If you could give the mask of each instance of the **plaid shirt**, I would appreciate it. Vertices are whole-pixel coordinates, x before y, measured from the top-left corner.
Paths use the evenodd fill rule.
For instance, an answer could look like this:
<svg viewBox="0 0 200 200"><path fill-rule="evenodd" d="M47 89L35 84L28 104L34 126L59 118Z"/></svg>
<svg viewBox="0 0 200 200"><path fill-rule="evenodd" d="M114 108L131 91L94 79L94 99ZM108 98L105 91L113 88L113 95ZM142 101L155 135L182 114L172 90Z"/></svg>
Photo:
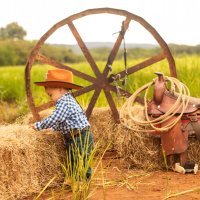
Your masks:
<svg viewBox="0 0 200 200"><path fill-rule="evenodd" d="M71 129L76 129L74 128L82 129L90 125L84 112L80 106L72 96L70 93L65 93L62 97L58 99L56 103L56 107L54 111L50 116L43 120L35 123L35 128L38 130L44 129L51 128L54 130L59 131L65 134L69 133Z"/></svg>

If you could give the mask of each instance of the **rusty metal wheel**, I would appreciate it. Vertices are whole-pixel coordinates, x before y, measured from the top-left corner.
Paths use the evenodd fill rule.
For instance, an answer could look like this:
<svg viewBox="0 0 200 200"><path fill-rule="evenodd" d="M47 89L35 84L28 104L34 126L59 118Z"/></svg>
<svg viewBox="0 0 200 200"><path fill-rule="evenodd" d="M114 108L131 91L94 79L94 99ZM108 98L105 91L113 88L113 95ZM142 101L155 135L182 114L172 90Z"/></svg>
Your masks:
<svg viewBox="0 0 200 200"><path fill-rule="evenodd" d="M30 74L31 68L35 61L40 61L41 63L48 64L55 67L64 69L72 71L74 75L90 82L92 84L80 90L75 92L74 95L78 96L91 91L94 90L94 93L88 106L86 112L86 114L89 118L100 94L101 90L103 90L107 99L109 105L116 123L119 121L119 114L112 96L111 91L116 93L116 87L111 84L114 80L114 75L108 77L109 70L109 66L111 66L116 56L122 42L124 36L129 26L132 21L136 22L143 26L155 39L158 43L162 51L158 54L142 62L130 67L123 71L119 72L121 78L125 77L127 74L131 74L137 71L149 66L162 60L166 59L168 63L171 76L176 77L176 69L174 60L166 43L154 28L142 18L124 10L115 9L109 8L100 8L96 9L89 9L71 16L57 23L44 34L40 39L33 49L27 61L25 72L26 90L28 101L29 106L35 120L40 120L39 112L53 106L52 102L47 103L36 107L33 98L30 83L31 79ZM107 62L102 73L95 62L95 61L84 42L74 24L73 21L86 16L96 14L106 14L106 13L125 17L122 28L110 53L108 56ZM79 71L73 68L62 63L60 63L45 56L40 53L40 49L49 36L51 35L58 29L67 24L69 28L75 38L87 61L91 67L96 77L93 77L85 73ZM120 90L130 96L130 93L122 89Z"/></svg>

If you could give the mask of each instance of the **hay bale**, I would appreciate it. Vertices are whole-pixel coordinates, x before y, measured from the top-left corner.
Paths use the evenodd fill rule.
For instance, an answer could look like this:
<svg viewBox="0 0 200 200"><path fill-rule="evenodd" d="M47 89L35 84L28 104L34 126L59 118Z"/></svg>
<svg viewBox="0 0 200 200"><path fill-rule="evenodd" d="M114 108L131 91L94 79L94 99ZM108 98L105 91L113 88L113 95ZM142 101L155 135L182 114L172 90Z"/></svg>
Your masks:
<svg viewBox="0 0 200 200"><path fill-rule="evenodd" d="M127 128L120 124L115 124L114 120L113 120L111 111L107 108L96 108L93 113L90 120L92 127L93 134L96 141L101 140L104 146L108 145L108 143L112 142L112 147L117 153L120 158L121 156L122 163L125 167L132 168L141 169L149 171L156 170L161 170L166 169L163 154L161 148L161 144L159 136L148 135L147 133L142 133L136 132ZM200 148L199 141L194 138L189 138L188 149L189 158L199 164L200 164L200 159L199 155ZM142 108L137 107L136 109L131 111L140 119L143 118L141 113L143 112Z"/></svg>
<svg viewBox="0 0 200 200"><path fill-rule="evenodd" d="M36 132L27 125L12 124L14 125L0 126L0 155L1 159L0 170L0 199L21 199L26 196L34 193L38 193L56 174L58 177L54 183L54 186L58 185L61 180L63 179L63 175L60 163L63 159L64 153L65 155L63 140L61 135L53 133L50 131L42 131Z"/></svg>
<svg viewBox="0 0 200 200"><path fill-rule="evenodd" d="M129 129L120 124L116 124L112 117L112 113L109 108L95 108L90 118L90 122L92 126L92 130L95 141L100 141L103 149L104 147L111 143L111 149L117 152L118 156L122 158L122 164L127 167L148 170L158 170L166 168L164 161L163 155L161 149L160 138L150 135L146 133L139 133ZM200 164L200 159L198 155L198 151L200 148L199 142L194 138L189 138L189 146L188 151L190 159ZM143 119L144 116L143 107L138 106L131 109L133 113L139 119ZM33 122L32 116L30 113L29 116L22 120L24 124L28 123ZM47 116L52 112L49 110L41 113L43 118Z"/></svg>
<svg viewBox="0 0 200 200"><path fill-rule="evenodd" d="M199 164L200 166L200 158L199 154L200 150L200 143L197 139L193 137L194 138L189 138L189 145L188 150L189 158L194 161L194 162Z"/></svg>
<svg viewBox="0 0 200 200"><path fill-rule="evenodd" d="M37 193L56 175L58 176L53 186L59 185L63 180L64 176L60 164L63 160L65 156L64 141L62 135L51 131L45 130L37 132L28 127L34 122L31 114L29 114L23 118L18 119L16 124L6 125L0 126L0 154L1 158L0 169L0 199L21 199L26 196ZM160 143L160 139L146 134L140 134L124 127L123 125L115 123L112 117L112 114L109 108L95 108L91 117L90 121L95 142L100 141L103 148L112 142L111 148L122 158L122 160L125 167L149 170L154 170L163 169L164 165L164 161L161 150ZM195 139L190 139L188 152L191 159L200 164L200 159L198 155L200 148L199 142ZM51 112L51 110L41 112L42 118L48 116Z"/></svg>
<svg viewBox="0 0 200 200"><path fill-rule="evenodd" d="M163 168L162 159L162 154L160 146L160 138L151 137L146 134L137 133L132 130L128 129L120 124L116 124L113 119L111 111L107 108L96 108L91 117L90 122L92 125L92 130L94 137L96 141L100 141L104 147L110 143L112 144L112 149L116 151L119 157L121 157L122 163L125 166L129 168L134 168L150 170L155 170ZM138 114L140 119L142 118L141 114L137 109L132 112L135 112L137 116ZM161 156L161 161L160 159Z"/></svg>

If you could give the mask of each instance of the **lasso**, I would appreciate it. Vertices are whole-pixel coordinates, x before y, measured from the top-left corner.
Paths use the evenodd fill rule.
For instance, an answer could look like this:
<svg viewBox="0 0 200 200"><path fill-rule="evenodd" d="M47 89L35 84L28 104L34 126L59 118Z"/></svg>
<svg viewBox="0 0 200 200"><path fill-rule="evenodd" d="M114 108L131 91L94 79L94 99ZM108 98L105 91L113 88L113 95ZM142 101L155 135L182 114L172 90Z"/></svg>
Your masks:
<svg viewBox="0 0 200 200"><path fill-rule="evenodd" d="M120 114L120 120L123 125L128 128L138 132L151 132L160 131L162 132L167 131L177 124L176 123L181 119L181 118L183 114L186 109L189 102L190 92L187 86L175 78L165 76L165 80L170 82L170 92L177 95L177 98L175 102L169 110L165 113L156 118L150 119L150 116L148 115L147 108L147 95L148 97L150 87L154 85L155 81L155 80L147 84L140 88L130 96L122 107L119 114ZM133 115L132 111L131 107L132 108L135 102L136 98L140 93L144 91L145 89L144 100L144 110L145 120L137 119L137 117ZM169 122L165 125L161 127L161 124L168 121ZM176 115L177 111L179 111L181 110L180 114L178 116Z"/></svg>

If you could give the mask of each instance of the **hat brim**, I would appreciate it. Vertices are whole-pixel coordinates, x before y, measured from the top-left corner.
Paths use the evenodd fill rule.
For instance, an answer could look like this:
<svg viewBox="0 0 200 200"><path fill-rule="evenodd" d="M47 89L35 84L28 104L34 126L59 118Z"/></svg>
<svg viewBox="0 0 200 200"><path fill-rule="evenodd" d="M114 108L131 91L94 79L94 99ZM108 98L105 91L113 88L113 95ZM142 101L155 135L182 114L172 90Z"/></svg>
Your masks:
<svg viewBox="0 0 200 200"><path fill-rule="evenodd" d="M53 81L46 81L44 82L34 82L35 84L39 86L50 87L56 87L70 89L74 89L78 90L84 87L71 83L67 82Z"/></svg>

